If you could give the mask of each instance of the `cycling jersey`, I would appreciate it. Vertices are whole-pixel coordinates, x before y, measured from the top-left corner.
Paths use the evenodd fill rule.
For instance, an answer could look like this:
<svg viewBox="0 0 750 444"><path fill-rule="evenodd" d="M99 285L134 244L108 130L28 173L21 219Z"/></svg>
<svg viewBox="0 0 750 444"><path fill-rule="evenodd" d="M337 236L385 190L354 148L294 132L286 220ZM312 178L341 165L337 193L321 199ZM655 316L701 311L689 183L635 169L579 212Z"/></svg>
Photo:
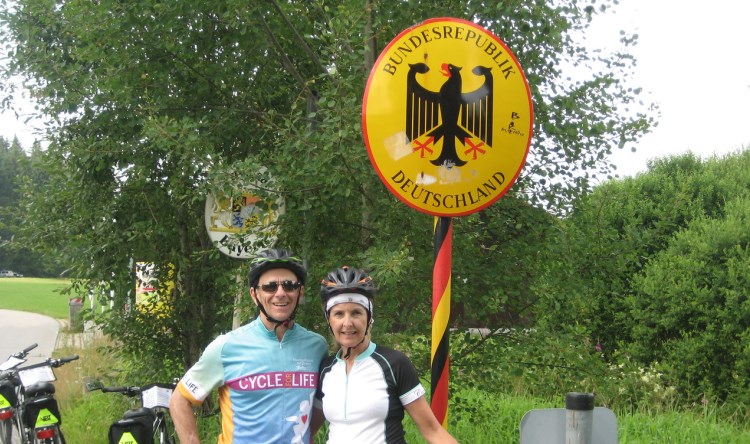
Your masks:
<svg viewBox="0 0 750 444"><path fill-rule="evenodd" d="M218 444L281 443L310 444L310 418L320 362L327 354L327 343L323 337L296 324L286 331L280 342L273 330L269 331L258 318L248 324L216 338L206 349L196 364L190 368L178 385L180 392L194 404L202 403L217 386L222 417L222 430Z"/></svg>
<svg viewBox="0 0 750 444"><path fill-rule="evenodd" d="M402 423L404 415L404 406L424 396L425 391L409 358L400 351L378 346L371 342L365 352L356 357L355 361L347 376L346 369L346 362L340 358L341 352L334 356L327 358L321 366L320 383L316 395L315 406L322 409L329 424L328 444L377 444L406 443Z"/></svg>

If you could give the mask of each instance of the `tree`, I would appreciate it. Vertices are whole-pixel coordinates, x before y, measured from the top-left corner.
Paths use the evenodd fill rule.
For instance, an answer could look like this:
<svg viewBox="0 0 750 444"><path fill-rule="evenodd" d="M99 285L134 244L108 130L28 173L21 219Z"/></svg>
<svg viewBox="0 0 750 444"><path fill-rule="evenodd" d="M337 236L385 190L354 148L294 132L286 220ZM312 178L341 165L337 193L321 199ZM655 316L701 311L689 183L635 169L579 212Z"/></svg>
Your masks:
<svg viewBox="0 0 750 444"><path fill-rule="evenodd" d="M18 200L18 195L16 186L14 182L19 173L19 164L18 141L14 140L13 144L9 143L4 139L0 137L0 246L0 268L5 269L11 269L18 272L24 272L27 270L21 270L14 266L14 256L10 250L10 245L14 235L13 223L11 222L14 218L15 214L14 207ZM24 155L21 151L20 156Z"/></svg>
<svg viewBox="0 0 750 444"><path fill-rule="evenodd" d="M750 150L720 159L701 160L691 153L651 162L648 171L633 178L605 183L581 200L570 217L558 226L559 235L545 254L549 266L534 286L540 297L537 312L540 329L554 333L584 326L591 341L601 341L609 359L616 351L632 353L642 366L656 365L669 370L668 378L691 403L705 394L726 398L733 397L747 401L747 351L740 341L748 335L743 318L746 309L742 289L747 287L740 271L748 264L745 235L741 234L750 187Z"/></svg>
<svg viewBox="0 0 750 444"><path fill-rule="evenodd" d="M523 264L525 274L535 272L536 243L527 250L520 241L507 248L503 244L544 218L527 202L565 213L572 198L587 188L592 174L609 173L606 156L613 148L631 146L651 125L651 115L625 112L639 93L624 84L633 65L627 52L593 56L573 39L596 12L592 6L580 10L573 0L553 6L543 2L468 2L453 0L390 3L365 1L251 2L232 0L219 5L202 2L52 2L45 0L20 0L0 16L9 31L2 39L19 43L11 57L10 73L23 73L44 113L57 121L45 157L49 181L41 190L30 184L25 190L26 222L23 233L29 246L59 253L83 285L97 286L104 282L115 290L115 306L124 308L132 285L131 261L144 260L174 267L175 288L168 301L170 316L153 317L162 327L144 332L127 322L108 320L111 333L129 337L126 347L157 336L162 342L152 350L189 365L209 339L228 326L227 311L237 290L234 277L243 274L243 264L220 256L207 239L202 218L206 193L250 191L269 201L281 194L286 200L286 212L280 221L279 242L310 259L312 280L343 261L373 270L380 285L384 317L375 327L387 330L394 324L420 332L428 328L429 310L429 284L432 252L430 218L399 205L379 182L365 155L359 122L362 91L374 56L394 35L426 17L451 15L472 20L494 31L514 50L527 74L536 110L535 137L528 166L507 202L461 222L462 234L476 243L462 245L453 265L457 275L469 276L458 300L468 306L475 295L482 294L493 311L502 309L511 294L517 306L532 298L526 279L476 279L482 266L487 276L508 276L507 270ZM565 82L562 65L605 66L579 82ZM312 323L323 323L315 302L303 308ZM503 316L474 310L471 320L499 319ZM484 262L475 261L477 244L489 254ZM500 285L508 289L483 295L488 285ZM519 222L509 226L505 209L517 216ZM622 40L626 49L635 39L629 35ZM39 223L42 210L48 223Z"/></svg>
<svg viewBox="0 0 750 444"><path fill-rule="evenodd" d="M19 189L24 178L36 177L40 179L34 166L35 151L28 156L16 138L10 143L0 137L0 268L12 270L25 276L56 276L61 271L55 262L50 260L40 253L31 251L21 242L15 241L21 223L23 208L19 206Z"/></svg>

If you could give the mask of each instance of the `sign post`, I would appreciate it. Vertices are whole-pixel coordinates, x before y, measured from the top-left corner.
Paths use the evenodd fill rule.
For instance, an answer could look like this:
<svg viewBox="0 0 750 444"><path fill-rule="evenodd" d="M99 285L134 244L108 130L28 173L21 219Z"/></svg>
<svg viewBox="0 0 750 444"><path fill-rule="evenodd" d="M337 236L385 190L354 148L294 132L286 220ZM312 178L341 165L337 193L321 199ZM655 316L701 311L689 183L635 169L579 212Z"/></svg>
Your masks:
<svg viewBox="0 0 750 444"><path fill-rule="evenodd" d="M252 257L261 246L270 246L275 242L278 227L275 222L285 209L283 198L278 197L275 202L264 205L260 197L248 192L228 196L222 195L209 195L206 200L205 213L205 224L209 236L219 250L225 255L233 258L244 259ZM235 298L235 307L233 317L233 330L241 325L240 308L243 299L247 294L243 286L244 276L239 274L234 277L240 289Z"/></svg>
<svg viewBox="0 0 750 444"><path fill-rule="evenodd" d="M448 324L450 316L451 286L452 238L452 217L435 217L434 242L434 255L433 278L431 362L431 407L438 421L447 429L448 385L450 364L449 347L449 333Z"/></svg>
<svg viewBox="0 0 750 444"><path fill-rule="evenodd" d="M433 273L432 378L432 408L442 425L447 426L448 375L449 371L448 326L450 315L450 299L452 232L451 218L481 211L502 197L518 178L528 153L533 125L533 109L527 80L515 56L500 39L487 30L471 22L454 18L433 18L403 31L390 42L380 54L371 71L364 94L362 116L363 134L371 162L384 185L404 203L419 211L435 216L435 264Z"/></svg>

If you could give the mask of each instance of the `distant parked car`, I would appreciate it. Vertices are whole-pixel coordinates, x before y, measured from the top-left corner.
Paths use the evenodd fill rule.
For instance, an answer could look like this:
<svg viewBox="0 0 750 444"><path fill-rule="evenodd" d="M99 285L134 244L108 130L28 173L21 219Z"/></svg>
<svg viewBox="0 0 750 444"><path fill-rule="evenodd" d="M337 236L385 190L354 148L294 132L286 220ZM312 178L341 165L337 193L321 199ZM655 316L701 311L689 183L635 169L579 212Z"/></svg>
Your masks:
<svg viewBox="0 0 750 444"><path fill-rule="evenodd" d="M7 270L0 270L0 277L22 277L24 276L20 273L17 273L13 271Z"/></svg>

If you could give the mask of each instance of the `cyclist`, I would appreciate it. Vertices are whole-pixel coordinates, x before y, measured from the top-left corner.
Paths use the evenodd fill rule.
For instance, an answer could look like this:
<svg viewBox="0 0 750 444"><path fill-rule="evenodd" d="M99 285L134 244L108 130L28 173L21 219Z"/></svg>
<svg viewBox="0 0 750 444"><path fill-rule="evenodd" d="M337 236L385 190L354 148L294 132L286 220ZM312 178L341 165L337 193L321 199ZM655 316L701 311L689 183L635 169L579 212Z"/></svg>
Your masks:
<svg viewBox="0 0 750 444"><path fill-rule="evenodd" d="M263 250L252 260L248 277L250 295L258 309L258 314L253 321L231 332L221 335L209 344L198 361L187 372L178 384L170 403L170 412L181 444L199 443L196 421L191 406L202 403L217 387L221 414L222 430L217 443L310 443L313 430L310 426L313 400L320 362L327 354L327 343L321 335L307 330L294 322L298 306L304 295L307 272L300 259L283 249Z"/></svg>
<svg viewBox="0 0 750 444"><path fill-rule="evenodd" d="M315 409L321 409L329 423L328 444L350 443L367 444L406 443L402 421L406 410L428 443L456 444L456 440L439 424L425 398L425 391L409 358L399 351L377 345L371 339L370 327L373 322L373 302L376 290L371 277L360 269L342 267L332 272L322 281L320 295L329 327L340 349L337 354L326 359L321 366L320 382L315 401Z"/></svg>

